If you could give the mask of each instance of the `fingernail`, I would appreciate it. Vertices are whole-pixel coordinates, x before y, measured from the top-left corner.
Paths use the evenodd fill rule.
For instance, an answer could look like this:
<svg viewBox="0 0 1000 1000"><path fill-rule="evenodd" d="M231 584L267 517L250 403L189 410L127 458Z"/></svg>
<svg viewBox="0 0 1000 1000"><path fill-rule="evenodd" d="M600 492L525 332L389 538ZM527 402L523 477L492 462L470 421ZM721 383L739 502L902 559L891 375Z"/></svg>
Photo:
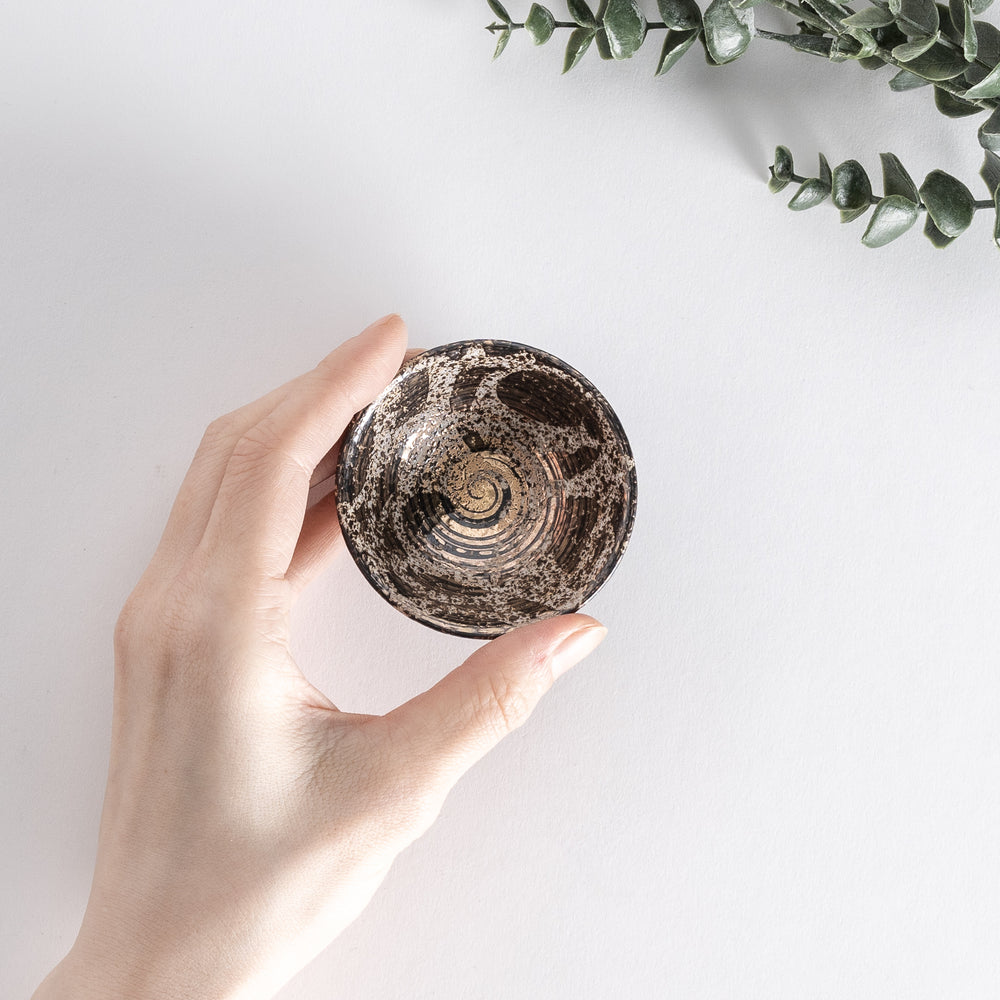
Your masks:
<svg viewBox="0 0 1000 1000"><path fill-rule="evenodd" d="M595 624L586 626L570 634L555 650L551 656L550 663L553 677L557 677L579 662L595 649L603 640L606 636L608 631L603 625Z"/></svg>

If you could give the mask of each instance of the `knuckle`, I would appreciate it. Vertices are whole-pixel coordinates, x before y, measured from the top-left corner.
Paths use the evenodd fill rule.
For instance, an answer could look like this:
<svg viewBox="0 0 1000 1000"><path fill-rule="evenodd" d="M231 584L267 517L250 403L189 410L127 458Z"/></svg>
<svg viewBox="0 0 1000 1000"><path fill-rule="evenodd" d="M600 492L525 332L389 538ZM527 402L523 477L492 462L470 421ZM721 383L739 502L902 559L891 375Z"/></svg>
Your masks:
<svg viewBox="0 0 1000 1000"><path fill-rule="evenodd" d="M137 635L140 625L140 618L139 601L135 593L127 598L120 612L116 621L113 634L114 648L118 659L123 662L129 653L137 644Z"/></svg>
<svg viewBox="0 0 1000 1000"><path fill-rule="evenodd" d="M217 417L205 429L202 440L202 446L211 449L230 443L240 436L240 429L236 411Z"/></svg>
<svg viewBox="0 0 1000 1000"><path fill-rule="evenodd" d="M309 478L312 470L307 468L298 460L282 435L269 422L263 421L246 430L237 440L230 457L228 471L231 475L270 474Z"/></svg>

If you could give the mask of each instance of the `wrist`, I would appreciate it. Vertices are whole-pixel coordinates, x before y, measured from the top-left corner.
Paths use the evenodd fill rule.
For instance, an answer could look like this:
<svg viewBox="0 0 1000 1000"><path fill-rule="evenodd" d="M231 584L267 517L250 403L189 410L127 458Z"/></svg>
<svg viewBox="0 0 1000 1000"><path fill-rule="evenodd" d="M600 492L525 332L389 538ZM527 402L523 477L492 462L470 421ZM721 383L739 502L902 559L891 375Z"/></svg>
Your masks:
<svg viewBox="0 0 1000 1000"><path fill-rule="evenodd" d="M251 986L248 982L221 982L218 975L199 975L197 969L179 957L157 956L154 951L140 948L117 952L110 958L103 958L96 954L84 954L78 942L45 978L30 1000L210 1000L267 1000L272 994Z"/></svg>

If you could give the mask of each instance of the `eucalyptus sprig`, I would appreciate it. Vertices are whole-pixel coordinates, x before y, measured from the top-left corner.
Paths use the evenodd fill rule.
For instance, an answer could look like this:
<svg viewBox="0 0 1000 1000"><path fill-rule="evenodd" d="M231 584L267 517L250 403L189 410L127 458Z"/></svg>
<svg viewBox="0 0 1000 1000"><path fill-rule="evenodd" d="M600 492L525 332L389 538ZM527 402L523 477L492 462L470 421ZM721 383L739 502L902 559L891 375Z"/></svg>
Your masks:
<svg viewBox="0 0 1000 1000"><path fill-rule="evenodd" d="M874 209L861 242L870 247L880 247L900 237L925 213L924 232L935 247L945 247L970 226L977 211L994 210L993 242L1000 245L1000 28L977 18L994 0L949 0L948 5L930 0L875 0L858 10L838 0L711 0L703 11L695 0L656 0L661 21L649 21L636 0L602 0L595 13L585 0L566 0L570 20L560 22L547 7L533 2L523 22L515 22L499 0L486 0L497 19L486 28L497 37L494 59L503 52L514 32L522 29L538 45L548 42L559 30L568 30L562 72L573 70L593 44L602 59L619 60L634 56L652 31L665 33L654 75L663 76L698 42L710 66L721 66L740 58L755 37L781 43L797 51L837 62L853 61L869 71L891 66L895 71L887 85L896 92L932 86L936 109L946 116L956 118L987 114L977 133L986 156L981 173L991 198L978 201L962 181L941 170L930 171L919 189L895 155L882 153L883 194L875 196L867 173L857 160L849 160L832 169L821 153L818 177L796 175L790 151L779 145L771 169L770 189L778 192L793 181L799 185L788 206L799 211L829 200L840 210L841 222L852 222ZM775 32L756 27L754 8L764 3L795 18L795 31Z"/></svg>

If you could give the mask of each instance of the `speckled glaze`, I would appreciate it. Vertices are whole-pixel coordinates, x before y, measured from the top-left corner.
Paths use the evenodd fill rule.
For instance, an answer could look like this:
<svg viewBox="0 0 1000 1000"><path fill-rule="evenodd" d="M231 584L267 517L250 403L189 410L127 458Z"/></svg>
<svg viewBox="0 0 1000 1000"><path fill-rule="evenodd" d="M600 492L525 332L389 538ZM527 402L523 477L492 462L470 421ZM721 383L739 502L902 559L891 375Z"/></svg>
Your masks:
<svg viewBox="0 0 1000 1000"><path fill-rule="evenodd" d="M353 558L376 590L400 611L433 628L460 636L493 637L526 622L577 610L607 579L627 546L635 514L637 487L635 464L622 425L606 400L588 380L556 357L525 345L503 341L467 340L435 348L411 360L387 388L348 428L337 471L337 506L343 533Z"/></svg>

